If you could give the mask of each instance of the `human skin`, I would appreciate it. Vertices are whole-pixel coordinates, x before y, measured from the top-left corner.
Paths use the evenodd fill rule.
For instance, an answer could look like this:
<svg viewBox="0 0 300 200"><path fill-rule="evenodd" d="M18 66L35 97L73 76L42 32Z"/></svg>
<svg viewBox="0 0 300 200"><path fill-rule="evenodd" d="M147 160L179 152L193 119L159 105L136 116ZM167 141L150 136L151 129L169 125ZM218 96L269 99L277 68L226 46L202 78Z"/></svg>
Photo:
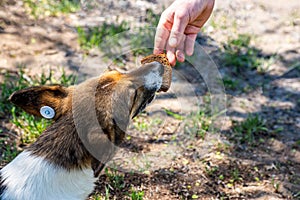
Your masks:
<svg viewBox="0 0 300 200"><path fill-rule="evenodd" d="M189 56L193 55L194 49L194 45L197 35L202 27L211 15L214 5L215 0L175 0L162 14L159 21L155 37L154 45L154 49L153 53L158 54L163 52L166 50L168 59L172 66L176 65L176 61L183 62L185 59L185 54Z"/></svg>

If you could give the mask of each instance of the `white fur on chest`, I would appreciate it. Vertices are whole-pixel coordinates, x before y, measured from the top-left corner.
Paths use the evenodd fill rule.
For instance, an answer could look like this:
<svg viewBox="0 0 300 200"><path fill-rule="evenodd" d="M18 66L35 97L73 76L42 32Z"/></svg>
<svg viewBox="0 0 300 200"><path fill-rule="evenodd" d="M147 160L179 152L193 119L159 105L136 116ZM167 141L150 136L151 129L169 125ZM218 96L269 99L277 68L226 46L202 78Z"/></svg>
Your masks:
<svg viewBox="0 0 300 200"><path fill-rule="evenodd" d="M39 157L32 155L28 152L25 151L20 154L11 162L0 171L1 173L2 179L6 188L1 196L3 200L81 200L86 199L89 194L93 191L95 180L92 169L72 170L67 170L57 166L47 161L41 157Z"/></svg>

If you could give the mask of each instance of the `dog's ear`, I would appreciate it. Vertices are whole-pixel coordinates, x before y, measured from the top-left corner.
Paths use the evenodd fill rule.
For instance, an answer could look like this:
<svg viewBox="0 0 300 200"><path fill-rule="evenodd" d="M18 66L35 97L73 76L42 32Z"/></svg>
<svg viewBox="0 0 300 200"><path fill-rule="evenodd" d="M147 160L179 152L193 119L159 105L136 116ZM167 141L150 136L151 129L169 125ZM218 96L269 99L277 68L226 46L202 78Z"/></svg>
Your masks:
<svg viewBox="0 0 300 200"><path fill-rule="evenodd" d="M37 86L28 88L14 92L9 98L12 103L18 106L27 112L36 116L42 117L50 119L56 119L60 117L63 113L70 109L71 104L70 101L70 90L60 85L53 85L51 86Z"/></svg>

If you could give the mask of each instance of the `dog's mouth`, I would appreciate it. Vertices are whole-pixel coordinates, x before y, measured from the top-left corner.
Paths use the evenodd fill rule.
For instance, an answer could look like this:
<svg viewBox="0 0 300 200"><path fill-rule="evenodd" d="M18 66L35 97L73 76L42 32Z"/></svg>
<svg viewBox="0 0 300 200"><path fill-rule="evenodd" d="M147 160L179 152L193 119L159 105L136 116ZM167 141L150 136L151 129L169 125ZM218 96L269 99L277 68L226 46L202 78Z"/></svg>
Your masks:
<svg viewBox="0 0 300 200"><path fill-rule="evenodd" d="M154 99L156 92L165 91L165 92L169 89L171 82L172 71L171 66L168 61L165 54L161 54L157 55L150 55L141 60L142 66L136 70L129 73L129 77L135 77L133 81L136 89L134 94L131 98L133 99L132 104L130 117L133 118L143 111L149 103L150 104Z"/></svg>
<svg viewBox="0 0 300 200"><path fill-rule="evenodd" d="M151 103L155 98L155 91L152 93L147 93L141 94L144 96L138 100L138 96L140 95L138 90L137 90L134 97L134 103L132 109L131 119L135 117L145 109L147 105Z"/></svg>

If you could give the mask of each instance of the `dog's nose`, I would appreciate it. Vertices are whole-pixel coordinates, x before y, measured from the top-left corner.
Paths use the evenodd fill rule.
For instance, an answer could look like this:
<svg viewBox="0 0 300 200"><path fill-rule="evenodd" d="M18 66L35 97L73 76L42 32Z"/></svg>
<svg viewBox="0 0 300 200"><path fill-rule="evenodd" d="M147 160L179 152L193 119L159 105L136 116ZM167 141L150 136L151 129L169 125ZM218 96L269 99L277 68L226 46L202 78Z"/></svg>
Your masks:
<svg viewBox="0 0 300 200"><path fill-rule="evenodd" d="M129 77L133 77L139 82L138 84L139 86L143 86L146 90L151 91L157 91L161 88L163 80L164 66L160 63L156 61L153 62L145 64L136 70L132 71L129 75L131 76Z"/></svg>
<svg viewBox="0 0 300 200"><path fill-rule="evenodd" d="M144 87L149 90L155 90L155 91L159 90L162 84L163 75L164 71L164 67L161 63L154 61L156 62L154 62L147 64L144 66L146 71L145 70L144 81Z"/></svg>

